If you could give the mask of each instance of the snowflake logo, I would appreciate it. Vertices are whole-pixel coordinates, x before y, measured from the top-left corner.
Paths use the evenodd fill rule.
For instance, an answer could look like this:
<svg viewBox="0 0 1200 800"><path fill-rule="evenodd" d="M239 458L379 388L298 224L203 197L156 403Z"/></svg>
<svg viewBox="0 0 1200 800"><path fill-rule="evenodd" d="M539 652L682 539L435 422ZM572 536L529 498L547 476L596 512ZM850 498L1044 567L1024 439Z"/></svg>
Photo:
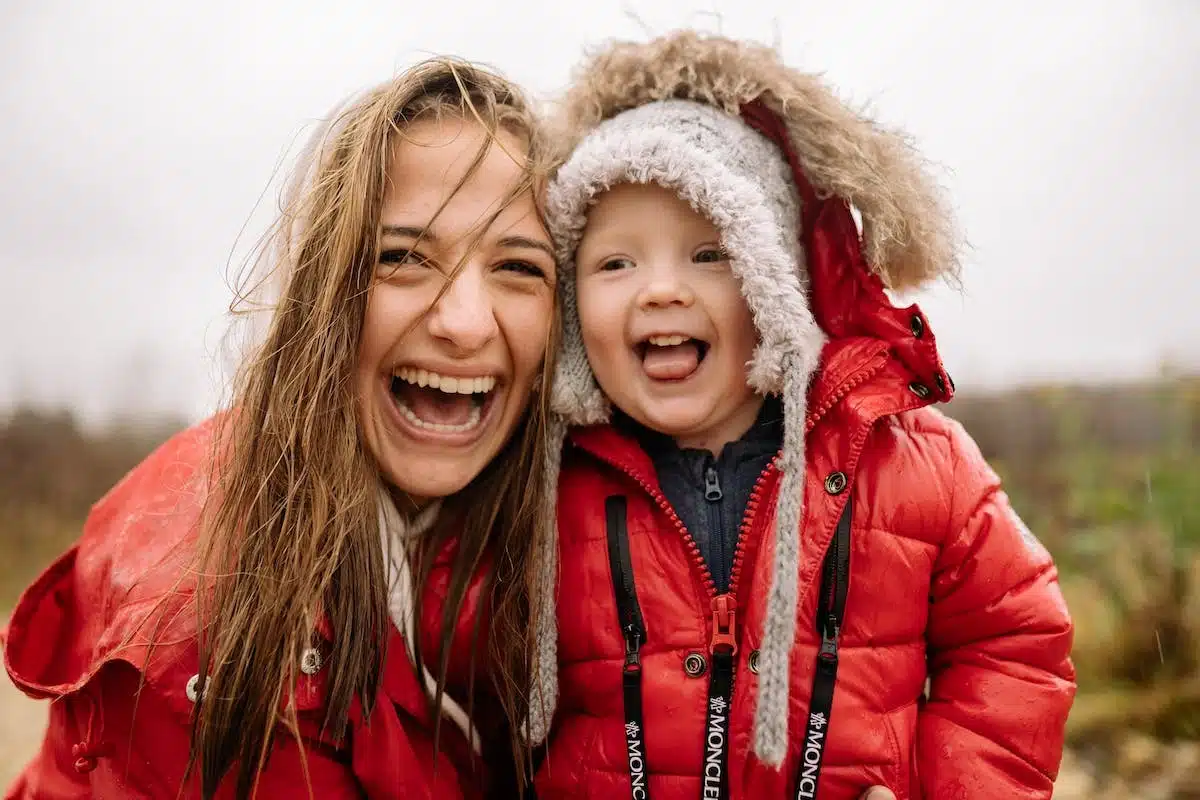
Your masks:
<svg viewBox="0 0 1200 800"><path fill-rule="evenodd" d="M716 697L711 700L711 709L718 713L724 713L727 707L727 701L722 697Z"/></svg>
<svg viewBox="0 0 1200 800"><path fill-rule="evenodd" d="M810 715L810 724L814 729L819 730L823 729L827 723L827 719L825 713L816 713Z"/></svg>
<svg viewBox="0 0 1200 800"><path fill-rule="evenodd" d="M640 726L635 722L628 722L625 727L627 736L632 737L638 736L640 732Z"/></svg>

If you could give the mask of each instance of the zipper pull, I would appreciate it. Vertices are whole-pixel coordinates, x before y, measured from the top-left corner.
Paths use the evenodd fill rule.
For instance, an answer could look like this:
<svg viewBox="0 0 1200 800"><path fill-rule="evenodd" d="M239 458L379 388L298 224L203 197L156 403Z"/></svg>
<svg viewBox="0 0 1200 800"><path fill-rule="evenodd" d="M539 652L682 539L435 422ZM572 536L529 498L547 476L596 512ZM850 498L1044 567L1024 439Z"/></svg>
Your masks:
<svg viewBox="0 0 1200 800"><path fill-rule="evenodd" d="M640 673L641 669L640 658L640 651L641 633L632 623L626 627L625 634L625 650L624 671L627 673Z"/></svg>
<svg viewBox="0 0 1200 800"><path fill-rule="evenodd" d="M710 465L706 467L704 478L705 499L711 502L715 502L723 499L723 493L719 481L718 473L714 466Z"/></svg>
<svg viewBox="0 0 1200 800"><path fill-rule="evenodd" d="M818 664L828 668L836 668L838 661L838 645L840 638L840 626L835 615L830 613L822 630L822 639L818 657Z"/></svg>
<svg viewBox="0 0 1200 800"><path fill-rule="evenodd" d="M730 593L718 595L712 598L711 605L713 613L713 634L710 646L710 652L715 654L719 651L731 656L737 654L736 629L736 600Z"/></svg>

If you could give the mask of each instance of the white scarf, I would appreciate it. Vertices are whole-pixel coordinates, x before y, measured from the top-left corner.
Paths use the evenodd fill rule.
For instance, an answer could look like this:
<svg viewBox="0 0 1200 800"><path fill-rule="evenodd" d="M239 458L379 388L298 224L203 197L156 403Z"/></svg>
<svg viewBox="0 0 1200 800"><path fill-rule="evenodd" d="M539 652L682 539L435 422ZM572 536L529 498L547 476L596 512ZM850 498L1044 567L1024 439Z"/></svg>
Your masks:
<svg viewBox="0 0 1200 800"><path fill-rule="evenodd" d="M429 530L436 519L441 501L435 501L419 511L411 520L403 518L387 491L382 491L379 503L379 525L385 561L389 612L392 622L402 634L409 660L418 668L426 688L432 695L436 693L436 680L424 664L417 664L413 643L417 634L414 616L414 590L411 566L408 556L408 540ZM465 709L444 691L441 698L441 709L444 716L452 720L468 738L475 753L479 755L481 748L477 731L471 723Z"/></svg>

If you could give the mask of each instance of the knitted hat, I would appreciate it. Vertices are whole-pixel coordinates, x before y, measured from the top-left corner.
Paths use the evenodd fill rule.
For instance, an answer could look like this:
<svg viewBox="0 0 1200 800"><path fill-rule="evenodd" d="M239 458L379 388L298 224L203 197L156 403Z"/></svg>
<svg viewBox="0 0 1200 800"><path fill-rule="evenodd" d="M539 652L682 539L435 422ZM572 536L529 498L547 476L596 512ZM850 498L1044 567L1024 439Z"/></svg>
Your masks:
<svg viewBox="0 0 1200 800"><path fill-rule="evenodd" d="M851 281L863 302L893 311L883 287L907 289L956 270L951 229L934 186L920 170L905 142L844 107L816 78L786 68L771 49L683 31L645 44L615 44L592 58L564 102L562 142L567 155L547 192L547 218L559 249L563 339L552 395L556 437L569 425L593 424L608 419L610 408L591 371L582 341L575 297L574 258L590 205L599 194L619 183L654 183L672 190L715 224L760 336L746 379L756 392L780 394L784 408L784 432L769 591L760 650L753 750L762 762L779 766L787 753L790 662L798 606L807 391L827 336L872 335L869 316L833 312L825 299L843 281ZM542 605L532 734L540 742L553 711L557 685L553 596ZM939 386L939 399L949 398L931 337L895 354L915 369L938 371L925 380ZM812 246L815 239L837 229L837 247ZM850 216L851 203L860 210L863 219L861 244ZM551 447L551 477L558 474L559 447ZM817 260L806 264L805 247Z"/></svg>
<svg viewBox="0 0 1200 800"><path fill-rule="evenodd" d="M584 349L577 310L574 254L585 228L589 207L599 194L619 183L656 184L674 191L715 225L753 316L760 338L748 375L750 386L760 393L783 393L788 417L803 420L805 389L825 338L808 308L799 234L799 199L780 149L741 120L711 106L688 100L666 100L639 106L603 122L578 145L552 181L547 194L547 217L559 251L559 282L563 314L563 341L552 393L552 410L576 426L608 420L608 403L595 380Z"/></svg>

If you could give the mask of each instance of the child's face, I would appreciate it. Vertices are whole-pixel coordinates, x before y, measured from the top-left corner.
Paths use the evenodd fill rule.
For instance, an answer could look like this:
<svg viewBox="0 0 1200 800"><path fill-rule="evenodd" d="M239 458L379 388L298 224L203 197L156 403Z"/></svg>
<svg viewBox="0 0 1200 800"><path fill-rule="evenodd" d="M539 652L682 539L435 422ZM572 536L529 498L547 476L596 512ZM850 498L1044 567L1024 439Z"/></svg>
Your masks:
<svg viewBox="0 0 1200 800"><path fill-rule="evenodd" d="M681 446L719 452L723 445L739 438L752 425L763 400L747 386L747 366L758 340L753 320L714 226L673 192L654 184L621 184L602 194L591 210L576 256L578 275L577 300L585 349L600 387L617 407L646 427L674 437Z"/></svg>

